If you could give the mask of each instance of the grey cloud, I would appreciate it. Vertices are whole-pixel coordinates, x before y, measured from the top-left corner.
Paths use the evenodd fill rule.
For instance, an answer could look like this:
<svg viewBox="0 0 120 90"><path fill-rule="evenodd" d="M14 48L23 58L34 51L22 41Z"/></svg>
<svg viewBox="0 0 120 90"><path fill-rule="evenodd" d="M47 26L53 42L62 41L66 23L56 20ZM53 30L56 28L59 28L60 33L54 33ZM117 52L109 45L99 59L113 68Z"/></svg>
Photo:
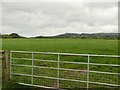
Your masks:
<svg viewBox="0 0 120 90"><path fill-rule="evenodd" d="M40 35L53 35L61 33L70 32L75 32L79 33L84 32L88 33L95 32L101 32L99 31L106 32L116 32L117 30L117 7L116 3L95 3L91 2L91 3L65 2L40 2L36 3L26 2L21 2L14 3L16 2L11 3L7 2L9 3L3 3L2 8L3 6L3 24L2 22L3 28L3 33L6 33L17 32L23 35L29 36Z"/></svg>
<svg viewBox="0 0 120 90"><path fill-rule="evenodd" d="M84 5L90 9L96 9L94 8L105 9L115 7L119 6L118 5L118 3L116 2L94 2L90 3L84 3Z"/></svg>

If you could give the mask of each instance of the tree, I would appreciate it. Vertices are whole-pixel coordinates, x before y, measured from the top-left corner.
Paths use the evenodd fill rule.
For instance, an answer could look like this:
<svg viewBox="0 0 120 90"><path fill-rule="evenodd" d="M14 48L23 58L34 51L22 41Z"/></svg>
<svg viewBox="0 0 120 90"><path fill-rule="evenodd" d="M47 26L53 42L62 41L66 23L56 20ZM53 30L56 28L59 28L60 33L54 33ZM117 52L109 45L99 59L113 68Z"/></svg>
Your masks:
<svg viewBox="0 0 120 90"><path fill-rule="evenodd" d="M20 38L20 37L17 33L13 33L9 35L11 38Z"/></svg>

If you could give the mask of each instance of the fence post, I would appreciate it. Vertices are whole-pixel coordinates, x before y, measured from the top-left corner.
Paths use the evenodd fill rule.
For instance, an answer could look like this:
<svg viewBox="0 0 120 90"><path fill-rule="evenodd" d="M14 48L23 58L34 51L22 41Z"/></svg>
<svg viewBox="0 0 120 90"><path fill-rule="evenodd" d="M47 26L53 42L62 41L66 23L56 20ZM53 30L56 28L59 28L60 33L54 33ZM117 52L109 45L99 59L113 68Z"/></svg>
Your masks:
<svg viewBox="0 0 120 90"><path fill-rule="evenodd" d="M33 74L34 62L34 53L32 51L32 72L31 83L33 86Z"/></svg>
<svg viewBox="0 0 120 90"><path fill-rule="evenodd" d="M12 77L12 51L10 49L10 80Z"/></svg>
<svg viewBox="0 0 120 90"><path fill-rule="evenodd" d="M87 67L87 90L89 90L89 56L88 54L88 58Z"/></svg>
<svg viewBox="0 0 120 90"><path fill-rule="evenodd" d="M58 53L58 74L57 85L57 89L59 89L59 74L60 76L59 72L60 62L60 55Z"/></svg>
<svg viewBox="0 0 120 90"><path fill-rule="evenodd" d="M2 54L2 82L4 83L8 81L9 79L9 70L8 57L8 51L3 51Z"/></svg>

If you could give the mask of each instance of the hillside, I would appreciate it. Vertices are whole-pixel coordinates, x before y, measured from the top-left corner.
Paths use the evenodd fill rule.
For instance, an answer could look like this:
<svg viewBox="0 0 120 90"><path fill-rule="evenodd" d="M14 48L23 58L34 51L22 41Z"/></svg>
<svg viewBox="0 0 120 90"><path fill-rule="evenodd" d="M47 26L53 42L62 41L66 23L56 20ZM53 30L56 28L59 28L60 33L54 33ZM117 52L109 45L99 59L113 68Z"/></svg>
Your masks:
<svg viewBox="0 0 120 90"><path fill-rule="evenodd" d="M106 38L110 39L115 38L120 38L120 33L94 33L90 34L84 33L80 34L76 33L64 33L66 34L62 34L54 36L54 37L59 38Z"/></svg>
<svg viewBox="0 0 120 90"><path fill-rule="evenodd" d="M54 36L41 36L29 37L32 38L87 38L100 39L120 39L120 33L94 33L90 34L84 33L78 34L80 33L64 33L66 34L62 34ZM0 39L1 37L4 38L28 38L23 36L22 36L16 33L11 33L13 34L0 34Z"/></svg>

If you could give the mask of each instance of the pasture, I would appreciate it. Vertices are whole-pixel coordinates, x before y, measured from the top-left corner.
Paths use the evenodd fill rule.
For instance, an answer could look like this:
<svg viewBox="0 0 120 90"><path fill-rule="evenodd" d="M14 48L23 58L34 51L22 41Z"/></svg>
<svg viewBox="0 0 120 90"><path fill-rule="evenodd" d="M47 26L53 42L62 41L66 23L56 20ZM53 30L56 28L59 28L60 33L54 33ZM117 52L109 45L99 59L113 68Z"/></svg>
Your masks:
<svg viewBox="0 0 120 90"><path fill-rule="evenodd" d="M112 55L118 55L118 40L92 39L59 39L61 38L55 39L51 39L47 38L49 39L3 39L2 42L2 49L4 50L29 51L52 52L69 53L88 54L100 54L105 55L103 54ZM117 84L118 82L118 76L115 75L109 76L102 74L100 74L96 75L91 73L91 81L100 81L105 83L109 82L110 83ZM82 72L83 73L68 71L69 72L65 72L61 70L61 75L59 76L63 77L75 79L86 80L87 78L85 77L86 73ZM96 58L90 58L92 63L97 63L114 64L118 64L118 58L116 59L110 58L104 59L106 58L98 58L94 57ZM52 77L56 77L57 76L57 72L56 70L48 71L50 70L40 69L35 68L35 72L33 72L37 75L43 75ZM91 66L90 68L91 70L100 71L117 73L118 72L118 68L114 67L96 66ZM66 57L67 56L62 56L61 59L63 61L82 62L87 62L86 59L86 57L76 57L72 56ZM63 83L61 87L74 88L78 87L79 88L85 88L86 85L82 83L83 84L74 83L74 86L72 83L74 82L68 82L64 81L66 82L61 82ZM65 64L61 64L61 68L62 67L70 69L78 69L82 70L86 69L86 67L85 65ZM12 70L16 73L24 73L28 74L31 73L31 69L30 68L22 67L13 67ZM35 55L36 59L53 60L57 60L57 56L53 55ZM46 79L40 79L40 81L37 77L34 81L37 85L38 83L42 85L44 85L46 82L49 86L51 82L52 83L55 87L56 83L53 79L53 81L50 81ZM35 65L46 66L50 66L57 67L57 62L56 64L52 63L48 63L39 61L38 63L36 60ZM17 79L18 81L19 82L24 81L30 83L29 79L30 78L21 76L22 78L17 77L19 76L14 76L13 79L14 83ZM29 61L21 60L17 59L19 60L14 60L15 63L31 65L31 62ZM27 55L13 54L13 57L24 57L31 58L31 55ZM90 85L91 88L103 88L107 86L97 85ZM46 71L48 72L43 72Z"/></svg>
<svg viewBox="0 0 120 90"><path fill-rule="evenodd" d="M75 53L88 54L86 53L93 54L110 54L114 55L113 54L117 55L118 53L118 40L113 40L97 39L3 39L2 42L2 49L5 50L16 50L31 51L35 51L52 52L60 52L71 53Z"/></svg>

